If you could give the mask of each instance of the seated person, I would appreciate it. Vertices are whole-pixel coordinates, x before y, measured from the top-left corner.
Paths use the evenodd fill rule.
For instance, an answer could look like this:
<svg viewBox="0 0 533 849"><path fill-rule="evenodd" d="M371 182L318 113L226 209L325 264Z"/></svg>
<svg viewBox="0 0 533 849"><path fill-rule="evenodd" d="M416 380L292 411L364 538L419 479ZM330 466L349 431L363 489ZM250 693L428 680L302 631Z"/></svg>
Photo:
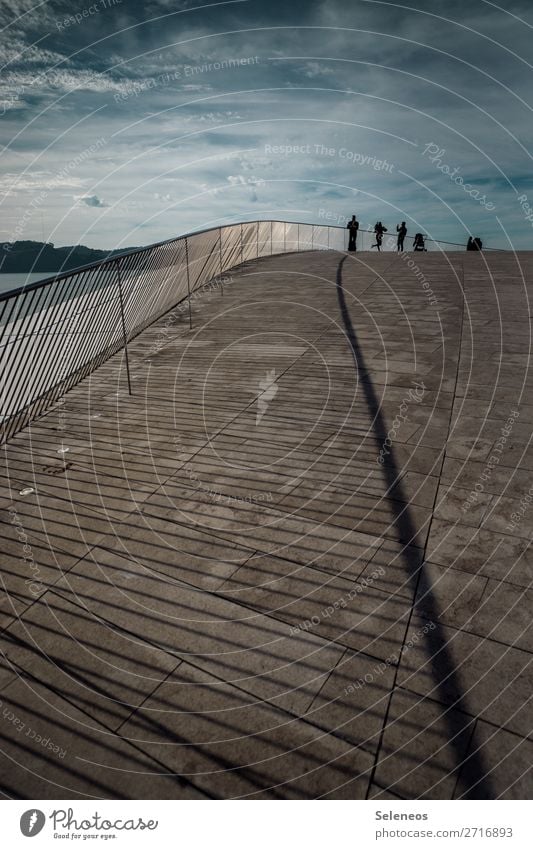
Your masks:
<svg viewBox="0 0 533 849"><path fill-rule="evenodd" d="M426 251L424 237L422 233L416 233L414 238L413 247L413 251Z"/></svg>

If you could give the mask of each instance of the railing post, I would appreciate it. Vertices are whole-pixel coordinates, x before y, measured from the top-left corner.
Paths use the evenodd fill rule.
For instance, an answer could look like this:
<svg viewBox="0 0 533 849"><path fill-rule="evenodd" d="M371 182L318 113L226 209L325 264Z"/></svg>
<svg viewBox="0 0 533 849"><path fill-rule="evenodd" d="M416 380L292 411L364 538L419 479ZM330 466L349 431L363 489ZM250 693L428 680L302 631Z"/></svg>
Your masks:
<svg viewBox="0 0 533 849"><path fill-rule="evenodd" d="M314 224L312 224L311 227L312 227L311 236L311 250L314 250Z"/></svg>
<svg viewBox="0 0 533 849"><path fill-rule="evenodd" d="M299 253L300 247L300 225L298 222L297 229L297 250Z"/></svg>
<svg viewBox="0 0 533 849"><path fill-rule="evenodd" d="M191 331L192 329L192 320L191 303L190 296L191 298L190 285L189 257L188 250L188 239L189 238L185 237L186 263L187 286L188 292L188 299L189 321L189 325Z"/></svg>
<svg viewBox="0 0 533 849"><path fill-rule="evenodd" d="M126 328L123 297L120 266L120 259L117 259L116 263L117 273L117 281L118 285L122 327L126 366L128 386L128 391L130 395L132 395L131 380L129 364L129 360Z"/></svg>
<svg viewBox="0 0 533 849"><path fill-rule="evenodd" d="M273 223L271 219L270 224L270 236L271 252L271 256L273 253Z"/></svg>
<svg viewBox="0 0 533 849"><path fill-rule="evenodd" d="M327 230L327 245L329 251L330 245L330 228L328 225Z"/></svg>
<svg viewBox="0 0 533 849"><path fill-rule="evenodd" d="M286 234L287 226L286 222L284 222L284 254L286 251Z"/></svg>
<svg viewBox="0 0 533 849"><path fill-rule="evenodd" d="M223 282L222 278L223 270L222 247L221 234L221 227L219 227L219 249L220 271L220 282L221 294L223 297Z"/></svg>
<svg viewBox="0 0 533 849"><path fill-rule="evenodd" d="M259 256L259 221L257 221L256 241L256 258L260 257Z"/></svg>
<svg viewBox="0 0 533 849"><path fill-rule="evenodd" d="M241 261L241 265L243 262L243 226L241 222L240 227L240 243Z"/></svg>

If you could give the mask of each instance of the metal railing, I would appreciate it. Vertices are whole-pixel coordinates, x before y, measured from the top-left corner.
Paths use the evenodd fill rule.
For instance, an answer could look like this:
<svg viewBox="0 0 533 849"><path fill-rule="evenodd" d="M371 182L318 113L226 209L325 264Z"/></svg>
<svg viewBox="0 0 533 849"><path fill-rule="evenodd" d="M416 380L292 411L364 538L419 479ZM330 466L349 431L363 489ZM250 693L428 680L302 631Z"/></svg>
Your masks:
<svg viewBox="0 0 533 849"><path fill-rule="evenodd" d="M312 250L346 250L348 233L345 227L268 220L242 223L214 228L158 243L73 270L0 294L0 376L1 386L0 419L1 425L0 442L4 442L45 411L61 396L120 349L124 347L128 386L131 391L127 342L183 300L189 299L189 320L191 295L208 281L247 261L272 254ZM371 231L359 230L357 250L369 250L373 239ZM428 249L443 250L441 244L428 239Z"/></svg>

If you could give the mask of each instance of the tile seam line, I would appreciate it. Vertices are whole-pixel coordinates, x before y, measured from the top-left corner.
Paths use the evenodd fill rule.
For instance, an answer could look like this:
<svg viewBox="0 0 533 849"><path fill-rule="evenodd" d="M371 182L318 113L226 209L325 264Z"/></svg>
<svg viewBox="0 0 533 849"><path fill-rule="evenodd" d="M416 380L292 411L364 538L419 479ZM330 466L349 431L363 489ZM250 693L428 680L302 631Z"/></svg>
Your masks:
<svg viewBox="0 0 533 849"><path fill-rule="evenodd" d="M368 799L371 786L375 779L377 768L379 763L389 716L393 695L397 687L398 676L401 665L405 642L414 613L416 596L418 591L421 575L421 569L419 571L413 593L413 597L407 622L402 641L398 663L394 670L394 675L388 703L385 713L383 723L372 770L367 790L366 799ZM435 493L427 535L423 546L424 560L437 496L437 492ZM462 301L463 308L461 315L461 334L459 338L461 344L464 312L464 294ZM448 434L449 432L453 406L453 399L449 410L448 417ZM459 358L456 366L455 385L453 394L455 399L455 389L457 385L459 362ZM439 474L439 481L441 476L444 460L444 452L442 450ZM462 279L462 289L464 293L464 261L461 265ZM384 275L395 263L391 263L383 272Z"/></svg>
<svg viewBox="0 0 533 849"><path fill-rule="evenodd" d="M206 443L197 450L185 463L181 465L177 471L183 468L185 464L190 462L197 457L197 455L207 447L212 440L220 436L229 427L234 424L241 415L250 409L257 400L257 396L246 405L229 421L220 428L212 437L208 437ZM307 350L301 354L294 358L291 362L276 379L276 383L281 378L301 360L307 352ZM316 337L313 337L313 344L315 344L325 335L329 332L329 328L319 333ZM364 292L379 278L378 274L375 279L365 288ZM158 492L162 487L160 486L152 495ZM173 476L166 479L165 483Z"/></svg>

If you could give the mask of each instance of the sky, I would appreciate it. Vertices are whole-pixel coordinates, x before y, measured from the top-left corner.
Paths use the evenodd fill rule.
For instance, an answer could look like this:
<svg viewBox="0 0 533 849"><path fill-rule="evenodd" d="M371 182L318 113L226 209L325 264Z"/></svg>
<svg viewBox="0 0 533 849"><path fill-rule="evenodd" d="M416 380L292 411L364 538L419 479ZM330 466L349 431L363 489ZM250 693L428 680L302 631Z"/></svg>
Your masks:
<svg viewBox="0 0 533 849"><path fill-rule="evenodd" d="M480 236L486 246L533 250L533 5L530 0L511 0L502 5L484 0L416 0L405 5L377 0L232 0L215 3L168 0L76 0L72 3L1 0L0 149L0 242L28 239L105 248L145 245L188 232L234 222L269 218L314 223L343 224L354 213L365 227L380 219L389 229L405 219L410 233L421 229L432 238L464 243L469 235Z"/></svg>

